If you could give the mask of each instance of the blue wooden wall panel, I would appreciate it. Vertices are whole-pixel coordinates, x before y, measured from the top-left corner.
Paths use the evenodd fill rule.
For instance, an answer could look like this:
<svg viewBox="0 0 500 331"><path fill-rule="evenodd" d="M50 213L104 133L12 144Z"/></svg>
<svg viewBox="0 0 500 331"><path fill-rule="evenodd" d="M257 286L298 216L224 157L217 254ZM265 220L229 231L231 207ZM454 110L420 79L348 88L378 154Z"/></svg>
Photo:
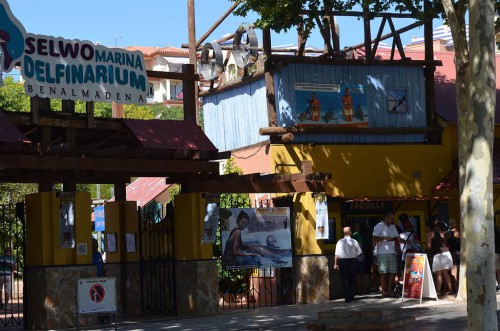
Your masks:
<svg viewBox="0 0 500 331"><path fill-rule="evenodd" d="M294 83L335 84L359 84L365 86L367 93L368 127L426 127L425 96L423 69L418 67L346 66L337 66L313 64L291 64L275 73L275 91L279 126L294 126L299 122L295 110L306 105L296 105ZM250 145L267 140L268 136L260 136L258 132L260 127L268 127L265 80L261 79L242 86L204 97L203 104L205 132L219 150L226 151ZM406 135L326 135L295 135L295 142L338 143L342 144L399 143L403 142L412 143L424 142L424 134ZM392 113L388 111L388 103L386 91L390 88L407 88L408 113Z"/></svg>
<svg viewBox="0 0 500 331"><path fill-rule="evenodd" d="M267 141L268 137L259 135L259 128L268 126L267 104L266 99L265 83L264 78L244 85L215 94L203 97L204 127L205 133L215 146L221 151L231 150L258 143L258 142Z"/></svg>

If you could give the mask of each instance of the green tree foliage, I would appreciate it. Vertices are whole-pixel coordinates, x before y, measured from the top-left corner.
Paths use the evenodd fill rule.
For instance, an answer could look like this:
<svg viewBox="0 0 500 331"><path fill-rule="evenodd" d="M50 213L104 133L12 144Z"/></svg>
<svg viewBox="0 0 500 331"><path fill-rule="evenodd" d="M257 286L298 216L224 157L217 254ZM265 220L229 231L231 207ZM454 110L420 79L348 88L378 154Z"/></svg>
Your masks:
<svg viewBox="0 0 500 331"><path fill-rule="evenodd" d="M4 79L4 86L0 88L0 109L9 111L30 112L30 99L25 95L24 90L24 84L20 82L15 82L11 76L9 76Z"/></svg>

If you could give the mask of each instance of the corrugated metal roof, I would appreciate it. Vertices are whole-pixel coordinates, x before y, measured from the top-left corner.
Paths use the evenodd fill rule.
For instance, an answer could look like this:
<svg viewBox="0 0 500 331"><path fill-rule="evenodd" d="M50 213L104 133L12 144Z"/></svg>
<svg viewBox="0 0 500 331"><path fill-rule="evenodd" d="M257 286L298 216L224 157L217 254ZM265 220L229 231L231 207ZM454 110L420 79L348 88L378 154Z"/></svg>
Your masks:
<svg viewBox="0 0 500 331"><path fill-rule="evenodd" d="M149 120L123 119L122 121L136 137L142 146L154 149L162 149L201 151L217 152L218 150L196 123L189 121L159 120Z"/></svg>
<svg viewBox="0 0 500 331"><path fill-rule="evenodd" d="M26 138L22 133L8 118L1 110L0 113L0 142L14 142L31 143L31 141Z"/></svg>
<svg viewBox="0 0 500 331"><path fill-rule="evenodd" d="M137 201L137 206L142 207L146 205L155 199L159 195L169 188L170 185L166 185L165 177L139 177L133 182L129 184L126 188L126 197L127 201ZM114 197L107 201L115 201Z"/></svg>

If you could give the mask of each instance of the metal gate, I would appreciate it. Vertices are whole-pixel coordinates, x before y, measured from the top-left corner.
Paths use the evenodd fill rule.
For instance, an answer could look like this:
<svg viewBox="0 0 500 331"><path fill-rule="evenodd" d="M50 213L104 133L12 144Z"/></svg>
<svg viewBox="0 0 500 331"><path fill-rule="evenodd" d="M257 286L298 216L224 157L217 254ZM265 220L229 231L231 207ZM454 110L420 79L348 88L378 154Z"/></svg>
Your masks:
<svg viewBox="0 0 500 331"><path fill-rule="evenodd" d="M144 208L139 208L138 212L139 228L139 243L140 265L141 289L141 308L143 313L154 314L176 314L175 291L175 267L173 249L173 242L174 238L173 233L173 205L150 204Z"/></svg>
<svg viewBox="0 0 500 331"><path fill-rule="evenodd" d="M24 208L24 201L16 204L0 204L0 284L1 288L0 293L0 298L1 302L0 309L0 328L16 326L23 326L24 320L25 308L23 304L25 300L24 295L25 261L25 231ZM10 291L8 303L5 301L7 293L5 293ZM8 250L13 254L9 256Z"/></svg>

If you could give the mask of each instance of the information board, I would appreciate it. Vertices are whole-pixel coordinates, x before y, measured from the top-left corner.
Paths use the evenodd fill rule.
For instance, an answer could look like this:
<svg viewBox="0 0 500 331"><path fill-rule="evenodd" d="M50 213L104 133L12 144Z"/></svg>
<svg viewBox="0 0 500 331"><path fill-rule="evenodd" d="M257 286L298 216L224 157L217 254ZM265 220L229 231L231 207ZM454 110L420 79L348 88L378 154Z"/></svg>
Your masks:
<svg viewBox="0 0 500 331"><path fill-rule="evenodd" d="M116 289L116 277L100 277L98 278L86 278L77 280L78 308L78 314L89 314L105 312L117 312Z"/></svg>

